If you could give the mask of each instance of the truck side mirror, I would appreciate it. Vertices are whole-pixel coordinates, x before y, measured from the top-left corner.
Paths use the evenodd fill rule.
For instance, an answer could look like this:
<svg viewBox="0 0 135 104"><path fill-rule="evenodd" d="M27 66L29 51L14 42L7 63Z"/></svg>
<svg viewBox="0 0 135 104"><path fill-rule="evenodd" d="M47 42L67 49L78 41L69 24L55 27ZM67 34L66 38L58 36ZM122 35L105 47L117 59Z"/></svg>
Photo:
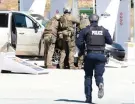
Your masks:
<svg viewBox="0 0 135 104"><path fill-rule="evenodd" d="M34 28L39 28L39 24L38 23L34 23Z"/></svg>
<svg viewBox="0 0 135 104"><path fill-rule="evenodd" d="M36 33L38 32L39 24L38 23L34 23L35 34Z"/></svg>

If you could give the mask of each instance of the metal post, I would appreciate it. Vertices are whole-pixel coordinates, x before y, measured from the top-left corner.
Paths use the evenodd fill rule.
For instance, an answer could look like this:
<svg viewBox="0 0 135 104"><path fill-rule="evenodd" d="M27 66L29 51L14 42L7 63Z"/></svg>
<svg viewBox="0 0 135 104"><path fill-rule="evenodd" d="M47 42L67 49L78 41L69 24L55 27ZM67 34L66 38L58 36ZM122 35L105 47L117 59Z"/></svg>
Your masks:
<svg viewBox="0 0 135 104"><path fill-rule="evenodd" d="M96 0L93 0L93 14L96 14Z"/></svg>
<svg viewBox="0 0 135 104"><path fill-rule="evenodd" d="M72 6L71 4L72 10L72 14L75 18L76 14L76 9L75 4L75 0L72 0Z"/></svg>
<svg viewBox="0 0 135 104"><path fill-rule="evenodd" d="M18 11L20 11L20 0L18 0Z"/></svg>
<svg viewBox="0 0 135 104"><path fill-rule="evenodd" d="M77 0L73 0L72 3L72 15L76 17L77 19L79 15L78 5L78 1Z"/></svg>
<svg viewBox="0 0 135 104"><path fill-rule="evenodd" d="M93 0L93 14L95 14L95 0ZM91 9L91 8L90 7L90 9Z"/></svg>
<svg viewBox="0 0 135 104"><path fill-rule="evenodd" d="M94 8L95 11L95 15L97 13L96 10L96 0L94 2L95 6L95 10Z"/></svg>

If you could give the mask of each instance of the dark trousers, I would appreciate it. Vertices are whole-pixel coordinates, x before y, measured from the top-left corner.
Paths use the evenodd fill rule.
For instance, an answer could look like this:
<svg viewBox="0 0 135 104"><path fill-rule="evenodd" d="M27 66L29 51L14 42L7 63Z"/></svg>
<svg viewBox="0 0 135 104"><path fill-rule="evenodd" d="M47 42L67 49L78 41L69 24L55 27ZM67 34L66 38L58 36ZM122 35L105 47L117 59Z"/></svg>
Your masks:
<svg viewBox="0 0 135 104"><path fill-rule="evenodd" d="M92 98L92 82L93 73L94 71L95 82L96 80L96 84L98 87L100 83L104 83L103 80L103 75L105 70L104 66L105 67L106 58L105 58L104 54L92 53L90 53L86 55L84 60L84 64L85 78L84 84L85 88L85 92L86 98Z"/></svg>

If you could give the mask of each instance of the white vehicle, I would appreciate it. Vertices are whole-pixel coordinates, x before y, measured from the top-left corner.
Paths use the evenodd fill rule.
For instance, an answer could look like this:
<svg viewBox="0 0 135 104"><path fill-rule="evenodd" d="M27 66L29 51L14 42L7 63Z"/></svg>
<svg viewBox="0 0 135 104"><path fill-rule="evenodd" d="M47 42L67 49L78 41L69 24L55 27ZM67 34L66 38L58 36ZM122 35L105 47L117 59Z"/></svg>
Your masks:
<svg viewBox="0 0 135 104"><path fill-rule="evenodd" d="M1 33L0 42L0 49L2 48L5 43L9 42L16 50L16 55L23 55L38 56L39 48L39 43L45 27L39 22L30 15L30 14L22 12L10 11L0 11L0 35ZM42 50L40 55L43 55L43 51Z"/></svg>

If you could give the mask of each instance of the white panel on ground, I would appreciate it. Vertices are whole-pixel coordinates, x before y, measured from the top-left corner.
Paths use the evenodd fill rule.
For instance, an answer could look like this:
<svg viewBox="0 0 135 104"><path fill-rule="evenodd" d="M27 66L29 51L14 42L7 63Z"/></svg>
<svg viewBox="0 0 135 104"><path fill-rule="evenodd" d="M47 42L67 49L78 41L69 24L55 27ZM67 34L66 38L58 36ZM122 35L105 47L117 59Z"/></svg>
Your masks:
<svg viewBox="0 0 135 104"><path fill-rule="evenodd" d="M30 63L33 64L40 66L44 66L44 60L35 60L23 59L24 60L25 60Z"/></svg>
<svg viewBox="0 0 135 104"><path fill-rule="evenodd" d="M120 3L120 0L111 0L111 1L104 13L103 14L102 13L99 21L99 25L100 25L106 28L106 30L107 28L109 32L112 38L113 38L114 33L115 29L115 27L117 19L118 12Z"/></svg>
<svg viewBox="0 0 135 104"><path fill-rule="evenodd" d="M34 65L30 63L15 56L15 52L9 52L5 53L1 52L0 55L0 61L3 62L3 66L0 67L2 69L0 70L5 70L18 73L22 73L37 74L35 75L40 74L47 74L48 72L49 71L45 69L36 65Z"/></svg>

